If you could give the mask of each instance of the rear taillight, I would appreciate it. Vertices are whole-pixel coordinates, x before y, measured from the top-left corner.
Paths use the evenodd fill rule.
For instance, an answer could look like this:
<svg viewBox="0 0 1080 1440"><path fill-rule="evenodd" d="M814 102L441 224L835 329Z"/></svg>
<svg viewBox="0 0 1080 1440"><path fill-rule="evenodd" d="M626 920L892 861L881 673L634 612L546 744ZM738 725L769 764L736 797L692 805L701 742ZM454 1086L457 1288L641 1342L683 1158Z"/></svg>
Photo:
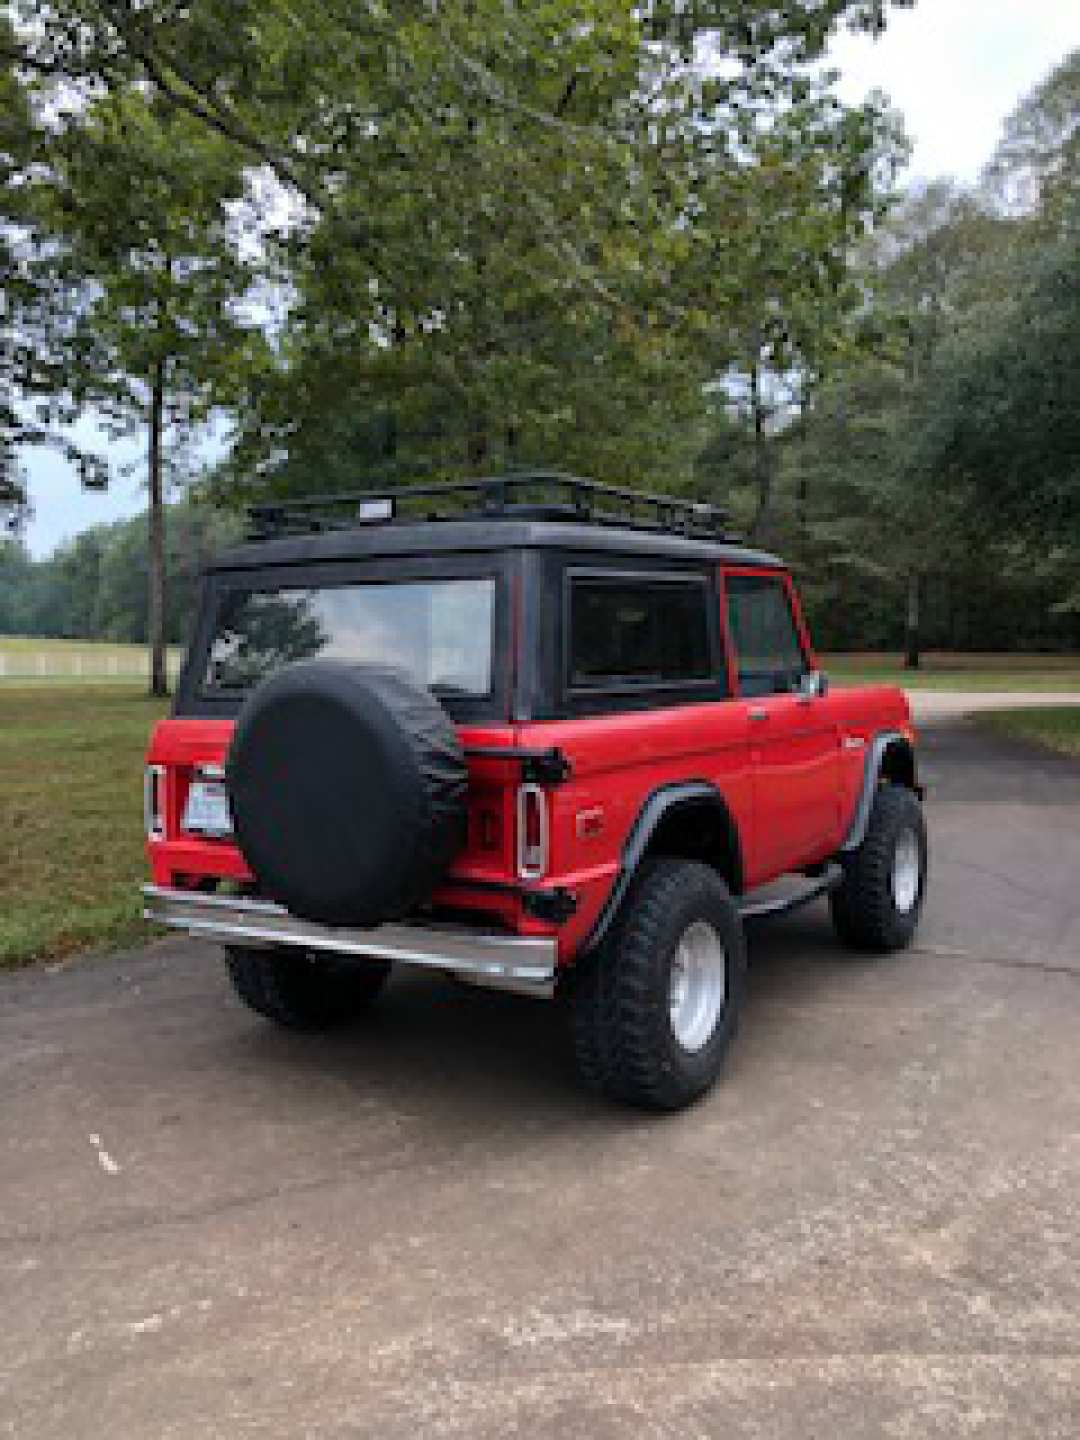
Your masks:
<svg viewBox="0 0 1080 1440"><path fill-rule="evenodd" d="M517 872L520 879L533 880L542 878L546 872L548 863L548 820L546 794L540 786L533 784L526 784L519 787L517 798Z"/></svg>
<svg viewBox="0 0 1080 1440"><path fill-rule="evenodd" d="M165 793L165 767L157 764L147 765L144 774L144 821L147 837L152 840L162 840L165 834L165 817L164 813Z"/></svg>

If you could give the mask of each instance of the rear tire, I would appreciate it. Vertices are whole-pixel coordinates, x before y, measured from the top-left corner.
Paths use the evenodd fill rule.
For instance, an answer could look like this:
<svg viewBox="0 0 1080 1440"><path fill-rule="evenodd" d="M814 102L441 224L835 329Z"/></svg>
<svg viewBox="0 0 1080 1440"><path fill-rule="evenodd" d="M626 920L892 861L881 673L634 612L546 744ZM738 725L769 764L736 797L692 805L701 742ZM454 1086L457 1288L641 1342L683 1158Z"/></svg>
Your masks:
<svg viewBox="0 0 1080 1440"><path fill-rule="evenodd" d="M304 1031L326 1030L348 1022L378 998L392 969L389 962L366 961L341 963L300 950L261 950L237 948L228 951L228 970L237 996L252 1010L286 1028Z"/></svg>
<svg viewBox="0 0 1080 1440"><path fill-rule="evenodd" d="M581 960L575 976L573 1026L578 1071L586 1087L614 1099L650 1109L677 1110L699 1098L714 1085L737 1027L744 994L745 950L741 921L725 884L711 868L700 863L662 857L647 866L634 884L617 919L598 950Z"/></svg>
<svg viewBox="0 0 1080 1440"><path fill-rule="evenodd" d="M926 827L922 807L915 793L904 787L887 783L877 790L863 843L851 855L843 857L844 880L829 898L833 922L838 937L852 948L887 953L909 946L919 925L926 887L928 852Z"/></svg>

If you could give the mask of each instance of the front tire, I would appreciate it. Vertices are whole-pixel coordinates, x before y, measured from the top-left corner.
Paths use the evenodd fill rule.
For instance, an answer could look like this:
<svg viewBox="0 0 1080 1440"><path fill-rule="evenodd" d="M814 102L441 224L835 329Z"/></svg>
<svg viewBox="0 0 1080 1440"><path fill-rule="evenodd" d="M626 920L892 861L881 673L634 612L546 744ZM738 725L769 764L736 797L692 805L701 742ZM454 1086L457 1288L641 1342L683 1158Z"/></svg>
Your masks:
<svg viewBox="0 0 1080 1440"><path fill-rule="evenodd" d="M928 854L926 826L921 804L912 790L888 783L877 789L865 837L858 849L844 859L844 880L829 898L835 931L843 942L854 948L885 953L908 947L919 925L926 889Z"/></svg>
<svg viewBox="0 0 1080 1440"><path fill-rule="evenodd" d="M705 864L663 857L649 864L634 884L614 924L597 951L580 961L575 983L573 1021L577 1067L582 1080L590 1089L626 1103L652 1109L677 1110L696 1100L714 1085L737 1027L744 994L745 950L741 921L723 880Z"/></svg>
<svg viewBox="0 0 1080 1440"><path fill-rule="evenodd" d="M228 967L235 993L248 1008L284 1027L302 1031L326 1030L347 1023L370 1005L382 990L391 971L391 963L373 961L339 962L298 950L263 950L236 948L228 950Z"/></svg>

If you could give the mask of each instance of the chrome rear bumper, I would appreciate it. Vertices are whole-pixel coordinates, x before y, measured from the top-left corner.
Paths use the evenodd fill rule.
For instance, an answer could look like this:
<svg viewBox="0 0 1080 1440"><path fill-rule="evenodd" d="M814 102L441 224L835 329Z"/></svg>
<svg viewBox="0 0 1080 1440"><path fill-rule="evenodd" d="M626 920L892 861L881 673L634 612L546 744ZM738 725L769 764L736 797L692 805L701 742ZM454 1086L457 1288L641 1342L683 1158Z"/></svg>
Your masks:
<svg viewBox="0 0 1080 1440"><path fill-rule="evenodd" d="M231 895L226 896L146 885L143 889L145 919L224 944L251 947L286 946L447 971L478 984L545 997L553 993L558 947L554 939L431 925L387 924L368 930L326 926L297 918L277 904Z"/></svg>

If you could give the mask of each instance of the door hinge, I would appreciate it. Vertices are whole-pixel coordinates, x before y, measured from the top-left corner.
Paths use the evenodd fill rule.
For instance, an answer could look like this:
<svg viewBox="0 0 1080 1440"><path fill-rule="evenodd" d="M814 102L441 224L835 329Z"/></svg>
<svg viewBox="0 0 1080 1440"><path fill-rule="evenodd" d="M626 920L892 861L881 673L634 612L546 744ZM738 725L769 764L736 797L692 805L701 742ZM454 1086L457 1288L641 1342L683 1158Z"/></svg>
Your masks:
<svg viewBox="0 0 1080 1440"><path fill-rule="evenodd" d="M522 775L525 782L543 785L557 785L565 782L571 774L570 762L560 749L554 747L545 751L524 752L522 756Z"/></svg>

